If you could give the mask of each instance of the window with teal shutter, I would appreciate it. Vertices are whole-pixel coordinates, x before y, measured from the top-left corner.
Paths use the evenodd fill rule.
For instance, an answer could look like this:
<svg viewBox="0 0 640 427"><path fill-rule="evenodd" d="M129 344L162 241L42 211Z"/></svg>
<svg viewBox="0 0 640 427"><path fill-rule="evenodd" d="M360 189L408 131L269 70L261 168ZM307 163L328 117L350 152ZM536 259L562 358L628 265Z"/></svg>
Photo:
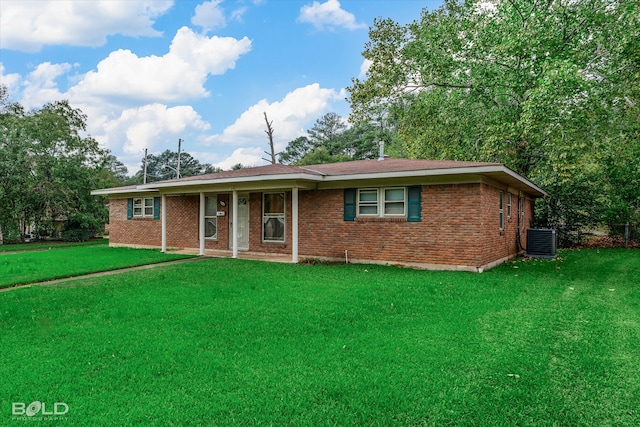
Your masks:
<svg viewBox="0 0 640 427"><path fill-rule="evenodd" d="M356 188L348 188L344 190L344 221L355 221L356 211Z"/></svg>
<svg viewBox="0 0 640 427"><path fill-rule="evenodd" d="M421 185L415 186L408 186L408 201L407 222L421 222Z"/></svg>
<svg viewBox="0 0 640 427"><path fill-rule="evenodd" d="M131 220L133 217L133 198L128 198L127 201L127 220Z"/></svg>
<svg viewBox="0 0 640 427"><path fill-rule="evenodd" d="M161 198L159 197L154 197L154 202L153 200L154 207L153 216L154 220L159 220L160 218L160 214Z"/></svg>

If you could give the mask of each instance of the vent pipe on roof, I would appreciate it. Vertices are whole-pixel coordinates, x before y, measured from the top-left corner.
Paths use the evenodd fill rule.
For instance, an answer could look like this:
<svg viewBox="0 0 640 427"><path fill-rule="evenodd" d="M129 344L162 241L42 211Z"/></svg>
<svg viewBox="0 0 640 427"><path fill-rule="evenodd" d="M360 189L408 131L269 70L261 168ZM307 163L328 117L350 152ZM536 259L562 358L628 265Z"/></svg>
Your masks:
<svg viewBox="0 0 640 427"><path fill-rule="evenodd" d="M383 161L385 157L384 152L384 141L381 140L379 143L379 156L378 161Z"/></svg>

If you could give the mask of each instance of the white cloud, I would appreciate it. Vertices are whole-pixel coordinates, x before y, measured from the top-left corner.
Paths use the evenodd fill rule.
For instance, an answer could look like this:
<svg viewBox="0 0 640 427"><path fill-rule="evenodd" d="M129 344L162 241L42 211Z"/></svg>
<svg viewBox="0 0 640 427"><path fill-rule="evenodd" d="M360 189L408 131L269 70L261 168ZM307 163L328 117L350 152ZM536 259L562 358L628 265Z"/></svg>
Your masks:
<svg viewBox="0 0 640 427"><path fill-rule="evenodd" d="M310 5L306 5L302 7L298 18L299 22L308 23L312 24L316 29L321 30L326 28L331 29L341 27L352 30L367 28L366 24L357 22L353 14L342 9L339 0L328 0L324 3L320 3L315 1Z"/></svg>
<svg viewBox="0 0 640 427"><path fill-rule="evenodd" d="M221 162L213 163L214 166L227 170L238 164L241 164L246 167L256 166L265 163L262 159L265 155L263 152L264 149L260 147L253 147L249 148L239 148L234 150L232 154ZM201 157L206 159L206 155ZM205 164L210 162L205 160Z"/></svg>
<svg viewBox="0 0 640 427"><path fill-rule="evenodd" d="M222 28L226 26L226 22L222 8L220 6L223 0L210 0L212 1L205 2L199 5L195 9L195 14L191 19L191 23L202 28L205 34L214 29L218 28Z"/></svg>
<svg viewBox="0 0 640 427"><path fill-rule="evenodd" d="M250 144L258 144L266 148L268 140L264 131L266 127L264 116L266 111L269 121L273 121L275 147L277 152L284 149L288 142L305 133L305 128L329 109L331 102L344 99L344 91L337 92L333 89L322 89L319 84L315 83L295 90L289 93L280 101L269 103L265 98L259 101L248 109L231 125L224 129L223 133L209 138L208 144L216 143L237 145Z"/></svg>
<svg viewBox="0 0 640 427"><path fill-rule="evenodd" d="M365 78L369 69L373 63L374 62L368 59L365 59L361 65L360 67L359 78Z"/></svg>
<svg viewBox="0 0 640 427"><path fill-rule="evenodd" d="M10 97L12 97L18 92L21 80L21 75L17 73L4 74L5 68L2 62L0 62L0 85L4 85L8 87Z"/></svg>
<svg viewBox="0 0 640 427"><path fill-rule="evenodd" d="M64 98L57 86L56 79L68 72L72 69L72 65L67 63L57 64L53 64L49 62L39 64L32 72L30 72L22 83L23 87L21 104L27 108L40 108L46 103L56 100Z"/></svg>
<svg viewBox="0 0 640 427"><path fill-rule="evenodd" d="M138 108L125 109L116 117L100 116L92 120L93 126L90 130L102 146L118 153L119 160L129 167L129 171L133 173L138 169L145 148L151 153L159 153L167 149L177 151L177 138L183 138L188 134L205 131L211 128L191 106L182 106L168 107L162 104L155 103L142 106Z"/></svg>
<svg viewBox="0 0 640 427"><path fill-rule="evenodd" d="M2 0L0 19L0 48L32 52L38 51L45 45L100 46L105 44L107 36L117 34L129 36L159 36L159 32L153 28L154 19L168 11L173 4L173 0L118 1L108 0L77 1L71 0Z"/></svg>
<svg viewBox="0 0 640 427"><path fill-rule="evenodd" d="M236 9L232 11L230 15L230 19L237 22L242 22L242 18L247 11L249 9L245 6Z"/></svg>
<svg viewBox="0 0 640 427"><path fill-rule="evenodd" d="M235 67L236 62L240 56L250 51L252 42L246 37L240 40L229 37L206 36L197 34L187 27L182 27L176 34L166 55L140 57L129 50L116 50L97 65L97 70L88 72L79 84L70 90L71 95L75 98L84 100L97 97L119 97L150 102L159 101L174 101L184 99L205 97L209 95L204 86L208 75L220 75Z"/></svg>

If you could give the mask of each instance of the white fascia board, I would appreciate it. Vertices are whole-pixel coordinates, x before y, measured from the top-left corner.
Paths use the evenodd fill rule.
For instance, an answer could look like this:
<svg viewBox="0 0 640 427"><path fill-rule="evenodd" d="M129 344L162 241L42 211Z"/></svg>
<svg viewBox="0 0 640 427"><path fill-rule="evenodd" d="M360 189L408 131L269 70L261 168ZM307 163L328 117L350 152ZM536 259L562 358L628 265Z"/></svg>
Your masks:
<svg viewBox="0 0 640 427"><path fill-rule="evenodd" d="M547 193L525 178L503 165L491 165L489 166L478 166L454 168L430 169L376 173L324 176L322 180L326 182L335 181L352 181L372 179L383 179L398 178L421 177L457 175L468 175L475 174L480 175L492 173L504 173L543 195L548 195Z"/></svg>
<svg viewBox="0 0 640 427"><path fill-rule="evenodd" d="M478 174L490 172L496 172L499 170L488 170L486 166L484 167L454 168L413 170L403 171L381 172L344 175L332 175L324 177L324 181L335 181L358 180L379 179L398 178L432 176L453 175L472 174ZM492 166L491 168L496 168Z"/></svg>
<svg viewBox="0 0 640 427"><path fill-rule="evenodd" d="M253 176L219 179L171 181L162 183L154 183L136 186L139 189L154 189L157 191L162 188L183 187L200 186L213 185L246 183L272 181L287 181L296 180L321 181L323 177L322 176L300 173L296 174L259 175Z"/></svg>
<svg viewBox="0 0 640 427"><path fill-rule="evenodd" d="M159 191L151 188L147 189L141 189L138 187L134 188L130 188L122 189L115 188L111 189L100 189L91 191L91 195L101 195L124 194L141 194L153 192L157 192Z"/></svg>
<svg viewBox="0 0 640 427"><path fill-rule="evenodd" d="M537 191L545 197L549 195L549 194L533 183L527 179L508 168L504 166L502 166L503 172L507 174L533 189Z"/></svg>

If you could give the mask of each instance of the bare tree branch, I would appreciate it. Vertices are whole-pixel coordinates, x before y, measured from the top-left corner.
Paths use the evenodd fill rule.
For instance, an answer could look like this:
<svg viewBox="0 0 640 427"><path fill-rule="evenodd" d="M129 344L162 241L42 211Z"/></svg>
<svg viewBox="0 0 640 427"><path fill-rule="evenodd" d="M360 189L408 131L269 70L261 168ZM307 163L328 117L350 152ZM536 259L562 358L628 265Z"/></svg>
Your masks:
<svg viewBox="0 0 640 427"><path fill-rule="evenodd" d="M270 153L266 151L265 150L265 154L270 155L270 160L268 159L264 159L263 157L263 160L272 162L270 163L272 164L276 164L276 156L274 146L273 137L273 133L274 131L272 125L273 122L268 120L266 112L264 112L264 115L265 121L267 125L267 130L265 130L265 133L269 136Z"/></svg>

